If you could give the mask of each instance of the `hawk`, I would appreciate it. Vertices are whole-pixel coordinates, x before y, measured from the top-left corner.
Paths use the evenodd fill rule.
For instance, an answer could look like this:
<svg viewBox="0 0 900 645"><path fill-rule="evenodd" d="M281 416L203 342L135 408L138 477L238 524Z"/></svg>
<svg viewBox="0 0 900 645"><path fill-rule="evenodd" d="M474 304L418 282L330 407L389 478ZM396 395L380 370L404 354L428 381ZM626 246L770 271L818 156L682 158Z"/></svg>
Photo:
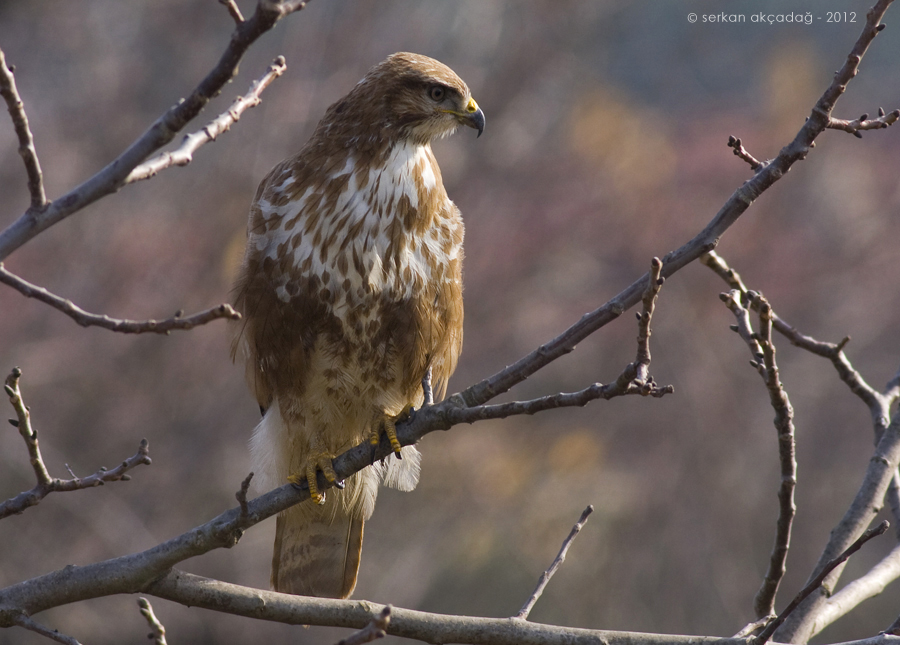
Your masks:
<svg viewBox="0 0 900 645"><path fill-rule="evenodd" d="M430 142L451 134L462 124L483 132L485 118L466 85L449 67L428 57L399 52L372 68L346 96L329 107L311 138L297 155L275 166L260 184L250 211L246 252L235 288L237 308L244 318L233 349L246 357L246 377L264 415L250 439L254 469L266 490L290 481L308 481L313 503L299 504L277 517L271 579L275 591L304 595L347 598L356 587L364 523L373 511L379 483L409 491L418 481L420 456L413 445L401 448L394 429L398 418L423 402L422 378L431 371L436 395L442 397L461 350L463 322L461 267L464 229L459 210L448 197ZM316 485L317 470L334 482L333 456L368 438L374 444L386 433L396 454L356 474L326 496Z"/></svg>

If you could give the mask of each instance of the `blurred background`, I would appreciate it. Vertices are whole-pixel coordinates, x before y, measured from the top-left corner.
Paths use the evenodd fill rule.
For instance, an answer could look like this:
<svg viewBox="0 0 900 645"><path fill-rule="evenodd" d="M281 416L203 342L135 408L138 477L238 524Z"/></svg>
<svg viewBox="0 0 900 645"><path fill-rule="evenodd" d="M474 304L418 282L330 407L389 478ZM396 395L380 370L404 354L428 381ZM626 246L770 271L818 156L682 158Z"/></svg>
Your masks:
<svg viewBox="0 0 900 645"><path fill-rule="evenodd" d="M700 230L751 172L725 145L729 135L739 136L758 159L772 158L789 142L851 48L863 25L868 1L732 0L726 11L745 15L745 24L688 23L687 13L719 14L726 6L716 1L490 0L316 0L261 39L244 60L240 75L190 128L191 132L225 109L281 53L289 68L230 132L200 150L191 164L122 190L47 231L8 258L6 268L94 312L137 319L192 313L226 301L242 251L248 206L259 181L273 165L300 149L324 111L382 58L401 49L437 57L461 74L487 115L486 135L477 141L469 130L435 146L446 187L466 218L466 346L449 391L457 391L513 362L619 292L648 268L650 258L678 247ZM620 399L571 410L455 428L423 439L423 479L413 494L384 490L367 531L356 598L428 611L502 617L516 614L586 504L597 509L530 617L536 621L591 628L730 636L752 619L752 600L767 566L777 514L778 456L769 398L718 296L726 285L697 263L667 281L654 318L651 373L676 393L660 400ZM169 336L128 336L79 327L66 316L2 286L0 297L0 370L22 367L22 386L51 474L66 477L64 463L83 476L130 456L147 437L154 465L134 470L132 482L48 497L39 507L0 522L0 587L72 564L85 564L149 548L228 509L249 467L247 442L259 412L229 354L230 327L222 321ZM900 135L900 127L858 138L826 131L808 158L760 198L722 240L719 250L786 320L821 341L853 336L846 353L869 382L880 389L900 365L898 266ZM234 25L216 0L19 0L0 2L0 40L25 102L51 199L59 196L110 162L162 112L188 93L218 60ZM799 590L860 483L874 443L868 411L841 383L829 364L778 339L780 373L796 411L799 509L779 609ZM348 631L267 624L151 599L172 643L331 643ZM526 398L612 380L633 357L636 325L630 312L504 398ZM846 119L900 107L900 9L896 7L835 114ZM132 597L112 597L48 611L38 619L87 643L142 641L147 629ZM249 530L238 546L183 563L187 571L267 589L274 520ZM0 117L0 227L13 222L29 204L25 178L10 120ZM818 636L818 642L868 637L886 628L900 611L894 586ZM7 426L0 434L0 499L34 485L19 433ZM851 561L843 580L866 571L894 546L891 534L871 543ZM813 13L813 24L758 24L749 19L758 13ZM46 642L22 630L0 630L0 644ZM827 23L828 11L846 12L855 23Z"/></svg>

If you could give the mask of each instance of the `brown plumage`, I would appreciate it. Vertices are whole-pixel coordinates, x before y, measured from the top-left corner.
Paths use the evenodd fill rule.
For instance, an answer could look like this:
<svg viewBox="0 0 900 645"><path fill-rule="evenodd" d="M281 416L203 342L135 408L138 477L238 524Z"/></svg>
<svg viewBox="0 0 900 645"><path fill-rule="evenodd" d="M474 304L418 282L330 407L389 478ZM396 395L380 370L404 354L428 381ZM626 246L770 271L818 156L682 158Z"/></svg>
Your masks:
<svg viewBox="0 0 900 645"><path fill-rule="evenodd" d="M367 438L376 439L383 430L391 436L396 415L423 402L421 380L430 367L437 396L442 396L461 350L463 314L461 273L463 226L459 211L447 195L429 142L452 133L461 123L482 131L485 119L464 82L447 66L424 56L398 52L370 70L347 96L330 106L311 138L296 156L277 165L261 183L251 207L246 254L236 285L236 307L244 316L234 351L245 354L247 379L264 413L250 443L259 484L268 490L291 479L308 479L313 499L278 515L271 583L278 592L347 598L356 584L364 522L372 513L379 482L410 491L418 481L419 455L413 445L401 449L393 436L396 455L349 478L344 489L320 494L314 484L317 469L333 480L332 457Z"/></svg>

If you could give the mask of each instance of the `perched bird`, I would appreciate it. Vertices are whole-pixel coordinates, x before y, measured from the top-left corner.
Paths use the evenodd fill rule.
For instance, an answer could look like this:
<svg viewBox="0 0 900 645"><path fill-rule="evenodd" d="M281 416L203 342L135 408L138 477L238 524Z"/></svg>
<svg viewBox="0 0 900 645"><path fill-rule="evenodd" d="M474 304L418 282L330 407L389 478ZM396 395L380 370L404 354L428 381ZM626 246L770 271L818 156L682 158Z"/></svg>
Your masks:
<svg viewBox="0 0 900 645"><path fill-rule="evenodd" d="M453 133L460 124L482 131L486 120L465 83L448 67L430 57L398 52L372 68L346 96L329 107L311 138L297 155L275 166L260 184L250 211L246 252L235 287L236 306L244 318L233 351L245 355L247 379L264 415L250 440L254 469L266 490L290 482L308 481L313 502L302 503L278 515L271 578L274 589L286 593L347 598L356 585L364 523L373 511L379 482L408 491L418 482L420 456L413 445L401 448L394 429L398 418L423 402L422 378L431 370L436 395L442 397L461 350L463 322L461 269L464 227L458 209L447 195L430 142ZM396 455L347 479L344 488L321 493L315 483L318 469L333 482L332 457L368 438L375 445L386 432Z"/></svg>

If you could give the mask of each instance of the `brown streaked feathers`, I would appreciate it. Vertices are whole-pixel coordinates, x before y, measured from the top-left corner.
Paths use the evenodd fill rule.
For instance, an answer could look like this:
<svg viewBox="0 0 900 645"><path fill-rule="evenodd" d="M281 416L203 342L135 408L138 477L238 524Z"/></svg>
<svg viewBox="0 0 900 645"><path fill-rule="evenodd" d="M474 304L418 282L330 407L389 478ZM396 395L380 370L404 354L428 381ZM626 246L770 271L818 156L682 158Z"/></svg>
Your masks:
<svg viewBox="0 0 900 645"><path fill-rule="evenodd" d="M375 433L406 408L422 404L421 379L430 367L437 396L442 396L461 350L463 313L461 273L463 226L458 210L447 195L429 142L452 133L460 123L483 131L484 117L462 80L445 65L424 56L400 52L374 67L346 96L328 108L313 135L297 155L274 167L261 183L250 211L247 250L234 292L243 320L234 348L245 357L247 379L265 415L250 440L255 469L265 490L287 482L289 477L314 478L317 468L329 476L330 458ZM372 513L379 482L410 491L418 481L419 455L411 445L400 454L348 478L344 490L330 489L321 506L307 501L278 516L271 582L277 591L344 598L355 588L364 522Z"/></svg>

